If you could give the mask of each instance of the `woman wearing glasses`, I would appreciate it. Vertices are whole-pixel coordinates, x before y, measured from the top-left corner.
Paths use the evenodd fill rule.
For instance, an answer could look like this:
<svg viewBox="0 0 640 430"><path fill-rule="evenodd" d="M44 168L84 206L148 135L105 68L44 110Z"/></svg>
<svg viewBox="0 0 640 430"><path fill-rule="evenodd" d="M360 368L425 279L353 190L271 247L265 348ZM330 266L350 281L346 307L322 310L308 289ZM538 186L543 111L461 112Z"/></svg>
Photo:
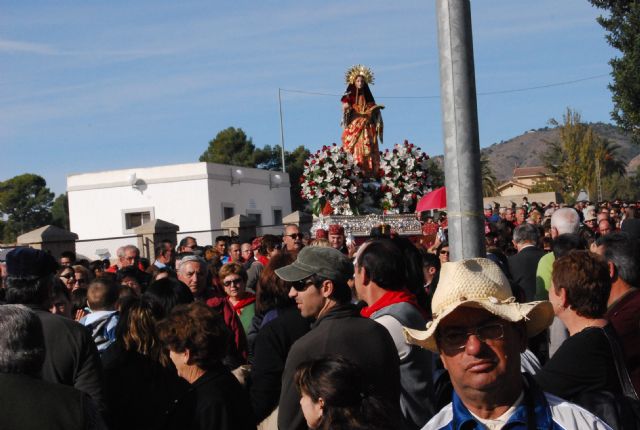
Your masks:
<svg viewBox="0 0 640 430"><path fill-rule="evenodd" d="M57 276L62 282L69 292L71 292L77 288L76 285L75 273L73 267L65 266L58 271Z"/></svg>
<svg viewBox="0 0 640 430"><path fill-rule="evenodd" d="M224 289L226 295L226 299L231 305L241 321L245 334L249 329L253 318L255 314L255 295L246 290L247 273L241 264L233 262L224 265L219 271L219 279Z"/></svg>

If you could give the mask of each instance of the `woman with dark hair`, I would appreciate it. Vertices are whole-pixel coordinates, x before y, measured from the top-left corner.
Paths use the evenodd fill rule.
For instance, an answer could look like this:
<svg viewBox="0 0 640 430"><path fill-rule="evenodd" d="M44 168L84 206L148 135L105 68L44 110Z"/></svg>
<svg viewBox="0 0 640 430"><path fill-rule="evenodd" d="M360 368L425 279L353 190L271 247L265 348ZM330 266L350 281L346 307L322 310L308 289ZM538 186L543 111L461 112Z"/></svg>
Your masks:
<svg viewBox="0 0 640 430"><path fill-rule="evenodd" d="M166 351L162 349L156 330L156 322L163 311L148 298L128 297L121 302L120 317L116 330L116 341L101 355L105 376L105 389L110 421L110 428L117 430L124 429L152 429L161 428L164 423L165 416L163 412L167 410L175 397L186 391L187 387L177 376Z"/></svg>
<svg viewBox="0 0 640 430"><path fill-rule="evenodd" d="M581 250L573 250L553 262L552 285L549 291L549 300L553 306L555 315L566 325L570 336L535 376L536 380L545 391L581 405L598 415L584 400L582 396L586 393L605 391L617 395L622 393L608 337L616 334L604 316L611 287L611 282L607 262L597 255Z"/></svg>
<svg viewBox="0 0 640 430"><path fill-rule="evenodd" d="M382 105L377 105L369 88L369 84L373 84L373 74L369 68L361 65L352 66L347 72L346 77L347 88L341 100L343 112L342 125L344 129L342 139L344 149L353 155L356 162L360 164L366 175L374 177L378 175L380 160L378 144L378 137L382 142L383 130L383 125L381 113Z"/></svg>
<svg viewBox="0 0 640 430"><path fill-rule="evenodd" d="M161 309L161 314L157 319L161 319L168 315L175 306L179 304L187 304L194 301L193 295L188 287L180 281L174 278L163 278L152 283L145 291L142 297L147 297Z"/></svg>
<svg viewBox="0 0 640 430"><path fill-rule="evenodd" d="M248 336L250 340L250 354L249 361L252 365L250 393L250 399L258 424L270 415L277 406L281 390L281 381L285 363L289 350L295 341L309 331L310 322L302 317L295 304L288 296L291 285L275 275L275 270L293 263L295 259L290 253L282 253L274 256L262 272L258 283L256 303L256 315L253 320Z"/></svg>
<svg viewBox="0 0 640 430"><path fill-rule="evenodd" d="M231 335L221 315L201 302L195 302L188 305L180 305L174 308L169 316L158 324L159 337L169 351L169 355L177 370L178 375L190 384L188 391L174 402L167 415L167 429L184 429L239 430L256 428L251 410L246 394L236 379L221 361L231 341Z"/></svg>
<svg viewBox="0 0 640 430"><path fill-rule="evenodd" d="M64 285L68 289L69 293L77 289L75 277L75 272L73 268L69 266L64 266L57 272L56 276Z"/></svg>
<svg viewBox="0 0 640 430"><path fill-rule="evenodd" d="M388 430L398 428L398 423L391 422L388 412L390 405L386 405L383 399L372 395L363 372L356 364L344 358L338 357L327 357L303 363L299 366L295 375L295 383L301 395L301 408L309 428L315 430Z"/></svg>

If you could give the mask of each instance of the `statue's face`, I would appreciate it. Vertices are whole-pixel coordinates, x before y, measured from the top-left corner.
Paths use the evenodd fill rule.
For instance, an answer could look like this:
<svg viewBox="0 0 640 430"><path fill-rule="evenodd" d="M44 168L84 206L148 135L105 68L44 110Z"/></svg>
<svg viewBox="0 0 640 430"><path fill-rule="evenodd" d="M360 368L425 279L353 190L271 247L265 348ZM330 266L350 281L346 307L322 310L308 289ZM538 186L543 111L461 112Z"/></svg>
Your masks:
<svg viewBox="0 0 640 430"><path fill-rule="evenodd" d="M362 89L364 85L365 80L364 79L362 76L357 76L356 80L355 81L355 85L357 89Z"/></svg>

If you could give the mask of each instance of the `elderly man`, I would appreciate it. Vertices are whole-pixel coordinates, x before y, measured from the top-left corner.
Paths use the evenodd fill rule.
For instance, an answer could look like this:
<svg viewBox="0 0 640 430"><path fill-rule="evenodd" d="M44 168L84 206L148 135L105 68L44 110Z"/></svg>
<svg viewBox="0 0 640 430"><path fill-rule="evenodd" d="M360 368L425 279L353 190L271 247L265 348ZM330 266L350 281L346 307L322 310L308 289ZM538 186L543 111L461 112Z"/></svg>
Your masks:
<svg viewBox="0 0 640 430"><path fill-rule="evenodd" d="M294 224L289 224L285 226L283 237L283 241L285 248L286 252L292 253L296 253L300 251L304 245L302 241L303 235L299 232L299 228Z"/></svg>
<svg viewBox="0 0 640 430"><path fill-rule="evenodd" d="M93 403L87 394L73 388L64 385L43 381L40 374L46 354L42 324L36 313L21 305L2 305L0 309L0 380L0 416L2 416L2 428L11 429L39 429L50 428L73 429L92 429L105 428Z"/></svg>
<svg viewBox="0 0 640 430"><path fill-rule="evenodd" d="M276 275L285 281L293 283L289 295L296 303L302 317L316 319L310 332L298 339L290 349L283 374L278 416L278 428L288 430L307 429L300 405L300 396L295 386L294 377L296 369L301 363L329 354L338 354L350 358L365 371L374 393L387 399L391 405L398 405L387 412L396 419L400 419L400 383L398 354L392 338L383 326L367 318L362 318L351 301L351 292L347 283L353 276L354 266L346 256L333 248L311 246L302 249L294 263L276 270Z"/></svg>
<svg viewBox="0 0 640 430"><path fill-rule="evenodd" d="M546 301L521 304L514 301L508 279L497 265L488 259L478 258L443 264L439 285L432 300L433 321L428 324L426 331L404 329L407 340L439 354L454 387L453 400L428 422L424 429L502 429L563 428L570 429L609 429L607 425L592 414L575 405L541 391L530 377L520 373L521 365L520 354L525 351L528 336L533 336L545 329L551 322L553 315L552 304Z"/></svg>
<svg viewBox="0 0 640 430"><path fill-rule="evenodd" d="M638 266L639 255L636 243L625 233L613 233L600 237L596 242L596 253L602 256L607 260L611 281L611 288L606 316L613 326L621 342L625 360L636 392L640 392L640 289L637 288L640 283L640 274Z"/></svg>
<svg viewBox="0 0 640 430"><path fill-rule="evenodd" d="M59 315L49 313L49 302L57 263L50 255L40 250L29 248L16 248L7 254L7 281L6 302L12 304L22 304L32 308L42 325L46 354L42 368L42 377L46 381L72 386L89 394L99 407L104 407L103 377L101 362L94 342L88 330L77 322Z"/></svg>
<svg viewBox="0 0 640 430"><path fill-rule="evenodd" d="M534 300L536 291L536 271L539 261L546 253L538 247L539 233L538 227L532 224L524 223L515 228L513 235L513 242L518 252L516 255L508 257L508 266L514 282L517 286L521 288L525 295L526 301L530 301Z"/></svg>

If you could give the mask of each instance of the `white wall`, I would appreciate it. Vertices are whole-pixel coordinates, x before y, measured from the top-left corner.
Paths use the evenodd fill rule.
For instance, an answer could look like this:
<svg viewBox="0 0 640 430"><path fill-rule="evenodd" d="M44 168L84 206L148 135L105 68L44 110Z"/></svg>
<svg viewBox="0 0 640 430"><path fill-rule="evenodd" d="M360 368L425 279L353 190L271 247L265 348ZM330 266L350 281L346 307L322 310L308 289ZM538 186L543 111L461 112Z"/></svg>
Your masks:
<svg viewBox="0 0 640 430"><path fill-rule="evenodd" d="M78 234L80 240L122 237L133 233L125 232L123 210L151 210L152 217L177 224L182 232L220 229L223 203L233 205L235 214L245 215L250 212L261 212L263 225L273 224L273 207L281 208L283 217L291 212L288 174L241 167L242 173L231 183L231 171L238 169L231 166L209 163L193 163L179 165L129 169L71 175L67 179L71 231ZM77 252L95 259L95 249L108 248L113 257L118 246L136 242L135 238L77 243ZM215 236L220 235L220 231L191 234L203 245L212 243ZM138 181L142 181L140 190L133 189L130 184L133 173ZM281 175L279 187L272 186L278 182L274 175ZM187 234L178 234L178 241Z"/></svg>

